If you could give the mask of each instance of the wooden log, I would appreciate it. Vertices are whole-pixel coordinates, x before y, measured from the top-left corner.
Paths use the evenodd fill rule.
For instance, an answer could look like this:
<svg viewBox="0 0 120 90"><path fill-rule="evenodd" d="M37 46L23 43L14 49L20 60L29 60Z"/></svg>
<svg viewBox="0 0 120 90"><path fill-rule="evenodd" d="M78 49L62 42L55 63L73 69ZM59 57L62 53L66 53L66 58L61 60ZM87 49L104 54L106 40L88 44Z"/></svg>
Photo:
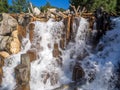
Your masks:
<svg viewBox="0 0 120 90"><path fill-rule="evenodd" d="M67 30L66 34L67 44L70 40L70 31L71 33L70 29L71 25L70 27L71 21L71 17L68 17Z"/></svg>

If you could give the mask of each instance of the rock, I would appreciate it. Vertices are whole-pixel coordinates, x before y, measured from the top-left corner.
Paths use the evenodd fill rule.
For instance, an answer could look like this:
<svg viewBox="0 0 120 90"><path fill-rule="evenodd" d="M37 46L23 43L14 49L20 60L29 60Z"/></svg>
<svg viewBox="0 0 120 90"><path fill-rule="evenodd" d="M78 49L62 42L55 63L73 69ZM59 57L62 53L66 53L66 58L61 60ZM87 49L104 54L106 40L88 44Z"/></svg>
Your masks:
<svg viewBox="0 0 120 90"><path fill-rule="evenodd" d="M33 14L36 16L40 15L41 12L36 6L33 11Z"/></svg>
<svg viewBox="0 0 120 90"><path fill-rule="evenodd" d="M60 48L64 50L65 48L65 35L62 35L60 41Z"/></svg>
<svg viewBox="0 0 120 90"><path fill-rule="evenodd" d="M19 85L13 90L30 90L30 85L28 84L26 85Z"/></svg>
<svg viewBox="0 0 120 90"><path fill-rule="evenodd" d="M4 59L10 56L9 55L7 52L3 51L1 52L0 53L0 84L1 86L3 75L3 71L2 67L4 66Z"/></svg>
<svg viewBox="0 0 120 90"><path fill-rule="evenodd" d="M11 36L15 38L18 38L18 30L16 30L12 32Z"/></svg>
<svg viewBox="0 0 120 90"><path fill-rule="evenodd" d="M29 26L29 38L31 42L33 41L34 33L35 24L34 23L30 23Z"/></svg>
<svg viewBox="0 0 120 90"><path fill-rule="evenodd" d="M1 86L3 75L3 71L1 66L0 68L0 84Z"/></svg>
<svg viewBox="0 0 120 90"><path fill-rule="evenodd" d="M31 22L31 18L33 18L29 15L31 14L21 14L17 17L18 23L18 24L24 27L25 27Z"/></svg>
<svg viewBox="0 0 120 90"><path fill-rule="evenodd" d="M26 27L21 26L23 25L18 25L18 33L19 37L25 38L27 33L26 32Z"/></svg>
<svg viewBox="0 0 120 90"><path fill-rule="evenodd" d="M37 59L37 55L36 50L28 50L27 53L28 54L30 58L30 62L31 62Z"/></svg>
<svg viewBox="0 0 120 90"><path fill-rule="evenodd" d="M50 82L52 86L53 86L58 83L59 76L58 78L59 75L58 74L53 72L51 76L50 74Z"/></svg>
<svg viewBox="0 0 120 90"><path fill-rule="evenodd" d="M17 31L13 31L12 35L10 36L0 36L0 43L1 41L0 46L0 51L6 51L10 54L15 54L19 52L21 48L21 44L17 36Z"/></svg>
<svg viewBox="0 0 120 90"><path fill-rule="evenodd" d="M79 60L83 61L82 60L86 57L90 55L89 54L87 50L86 49L82 49L84 50L78 55L76 59Z"/></svg>
<svg viewBox="0 0 120 90"><path fill-rule="evenodd" d="M29 76L30 78L28 69L27 65L23 64L19 64L19 65L15 67L15 76L17 85L24 85L28 84L29 80Z"/></svg>
<svg viewBox="0 0 120 90"><path fill-rule="evenodd" d="M10 56L9 53L5 52L6 51L1 51L0 53L0 57L3 57L4 59L9 57Z"/></svg>
<svg viewBox="0 0 120 90"><path fill-rule="evenodd" d="M9 40L9 36L0 36L1 40L0 47L0 51L1 51L5 50L7 43L8 38Z"/></svg>
<svg viewBox="0 0 120 90"><path fill-rule="evenodd" d="M62 58L60 57L56 59L56 61L58 65L58 66L62 66L63 65L62 60Z"/></svg>
<svg viewBox="0 0 120 90"><path fill-rule="evenodd" d="M13 54L14 54L18 53L21 49L21 45L20 41L18 37L18 31L17 30L13 31L11 35L12 37L12 41L8 43L11 43L9 44L10 48L10 52Z"/></svg>
<svg viewBox="0 0 120 90"><path fill-rule="evenodd" d="M32 17L28 14L20 14L17 18L19 26L18 24L18 33L19 37L23 37L22 38L26 37L27 32L25 31L27 31L26 28L31 21Z"/></svg>
<svg viewBox="0 0 120 90"><path fill-rule="evenodd" d="M22 54L21 57L21 64L26 65L28 70L28 77L30 81L30 58L28 54Z"/></svg>
<svg viewBox="0 0 120 90"><path fill-rule="evenodd" d="M1 23L0 28L0 35L6 35L12 33L12 31L16 30L17 28L18 23L17 23L16 19L15 19L11 16L9 14L3 13L2 16L2 20L0 22Z"/></svg>
<svg viewBox="0 0 120 90"><path fill-rule="evenodd" d="M80 63L76 63L73 69L73 73L72 78L73 81L78 82L84 78L85 74L84 70L83 69L79 64Z"/></svg>
<svg viewBox="0 0 120 90"><path fill-rule="evenodd" d="M61 53L58 47L58 44L56 43L55 42L53 51L52 54L53 52L53 57L57 58L58 57L62 54Z"/></svg>
<svg viewBox="0 0 120 90"><path fill-rule="evenodd" d="M43 80L43 82L45 85L47 81L50 77L50 74L47 72L43 72L42 76Z"/></svg>
<svg viewBox="0 0 120 90"><path fill-rule="evenodd" d="M18 38L11 38L14 39L10 42L9 46L10 44L10 50L9 50L11 54L16 54L20 51L21 47L21 44Z"/></svg>

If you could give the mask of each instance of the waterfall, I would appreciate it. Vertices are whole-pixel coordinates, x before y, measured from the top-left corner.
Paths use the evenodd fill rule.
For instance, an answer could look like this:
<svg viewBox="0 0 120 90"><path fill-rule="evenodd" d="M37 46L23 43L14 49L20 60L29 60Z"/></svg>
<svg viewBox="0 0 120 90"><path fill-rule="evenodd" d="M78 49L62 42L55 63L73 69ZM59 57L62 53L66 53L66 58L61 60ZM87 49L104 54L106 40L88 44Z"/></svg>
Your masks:
<svg viewBox="0 0 120 90"><path fill-rule="evenodd" d="M30 49L34 49L37 53L37 60L31 62L31 66L30 89L33 90L69 90L72 88L66 89L67 85L74 82L72 79L72 74L75 63L78 62L83 69L85 73L85 79L84 84L78 85L77 88L79 90L111 90L115 87L111 85L110 81L113 76L114 65L117 61L115 60L118 59L120 50L115 48L119 46L119 41L120 35L119 37L120 32L117 32L117 29L112 30L114 31L109 31L101 40L95 52L97 53L92 53L90 48L91 46L86 42L88 41L87 36L89 25L86 19L82 18L80 18L76 19L80 22L78 26L74 20L73 24L73 28L75 31L75 38L74 36L75 41L74 43L71 39L69 42L66 46L64 50L60 48L60 37L62 36L65 26L62 20L60 21L55 21L51 19L46 22L42 22L38 21L33 22L35 25L33 40L31 43L28 37L27 37L23 39L22 44L21 50L22 51L17 54L13 55L5 60L5 66L3 67L3 71L4 75L2 84L0 89L3 90L12 90L16 87L14 69L20 62L20 55L24 53ZM59 49L59 53L60 53L58 57L53 57L53 52L54 48L55 48ZM105 50L99 51L99 45L103 45L104 49ZM109 40L116 38L117 39L112 42ZM62 89L54 89L60 87ZM113 35L112 32L116 32ZM118 37L115 37L117 33ZM112 44L114 44L113 46L112 48Z"/></svg>

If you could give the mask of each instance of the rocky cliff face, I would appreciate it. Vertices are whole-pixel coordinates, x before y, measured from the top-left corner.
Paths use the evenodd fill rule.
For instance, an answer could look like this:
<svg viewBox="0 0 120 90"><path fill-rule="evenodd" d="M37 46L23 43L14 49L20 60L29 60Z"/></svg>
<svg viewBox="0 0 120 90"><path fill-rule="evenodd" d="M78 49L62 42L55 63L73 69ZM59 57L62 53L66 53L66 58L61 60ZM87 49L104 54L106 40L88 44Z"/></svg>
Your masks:
<svg viewBox="0 0 120 90"><path fill-rule="evenodd" d="M21 47L20 42L18 38L18 30L17 26L18 28L18 23L16 19L15 19L11 16L8 14L3 13L0 18L1 18L0 25L0 43L1 41L0 46L0 51L4 51L9 54L15 54L19 52L20 50L20 45Z"/></svg>

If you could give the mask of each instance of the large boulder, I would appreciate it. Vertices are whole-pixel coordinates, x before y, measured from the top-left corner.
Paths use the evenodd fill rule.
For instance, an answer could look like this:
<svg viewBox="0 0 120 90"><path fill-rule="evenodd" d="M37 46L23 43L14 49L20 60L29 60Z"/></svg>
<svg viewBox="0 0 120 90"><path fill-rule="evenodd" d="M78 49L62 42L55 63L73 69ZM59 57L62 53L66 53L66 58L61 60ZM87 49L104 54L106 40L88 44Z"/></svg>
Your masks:
<svg viewBox="0 0 120 90"><path fill-rule="evenodd" d="M11 16L8 14L4 13L0 15L0 20L1 18L0 23L0 35L7 35L11 33L13 31L17 29L17 24L18 26L17 20L15 19Z"/></svg>

